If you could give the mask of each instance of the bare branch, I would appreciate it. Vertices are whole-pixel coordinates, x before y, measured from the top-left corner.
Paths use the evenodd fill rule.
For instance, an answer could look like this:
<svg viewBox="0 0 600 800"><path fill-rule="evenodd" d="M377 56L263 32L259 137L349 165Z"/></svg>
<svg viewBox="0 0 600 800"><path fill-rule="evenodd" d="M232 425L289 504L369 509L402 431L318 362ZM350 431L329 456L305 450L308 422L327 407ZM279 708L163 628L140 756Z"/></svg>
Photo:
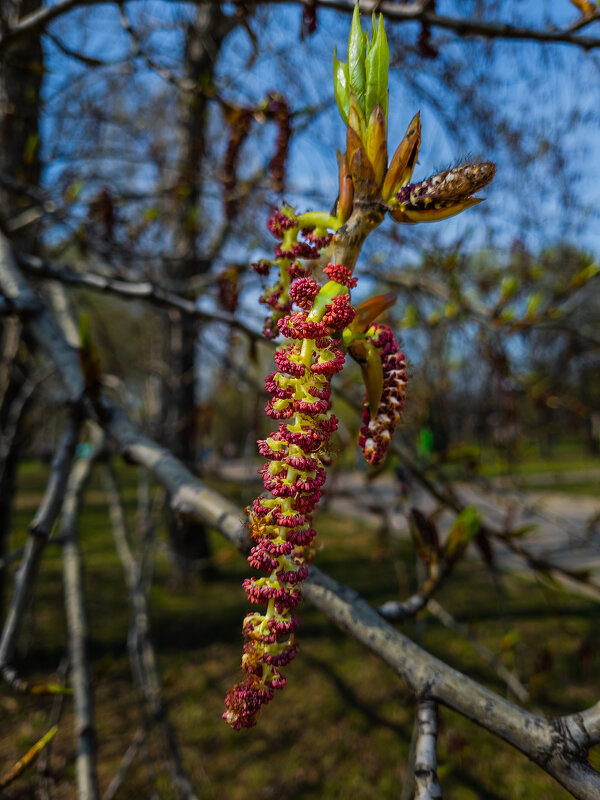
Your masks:
<svg viewBox="0 0 600 800"><path fill-rule="evenodd" d="M145 738L144 732L140 730L136 734L134 738L123 756L120 767L118 772L111 781L106 791L102 796L102 800L112 800L118 792L125 777L137 753Z"/></svg>
<svg viewBox="0 0 600 800"><path fill-rule="evenodd" d="M0 668L2 675L15 689L26 691L29 685L20 679L10 666L13 658L23 617L29 601L37 575L41 556L61 507L81 424L81 412L76 408L69 416L51 468L51 474L41 503L29 529L29 537L26 544L24 558L16 578L13 595L0 641Z"/></svg>
<svg viewBox="0 0 600 800"><path fill-rule="evenodd" d="M167 763L173 784L182 800L197 800L197 796L184 767L175 732L168 715L168 709L161 691L161 679L156 655L150 633L149 615L142 571L136 562L128 542L125 515L119 493L115 474L110 465L106 465L103 470L105 491L107 495L115 545L125 573L126 582L129 590L132 616L129 640L129 650L138 687L149 710L151 721L161 726L167 745L169 757Z"/></svg>
<svg viewBox="0 0 600 800"><path fill-rule="evenodd" d="M41 7L29 14L7 29L0 38L0 56L13 44L28 35L35 32L44 27L60 16L65 14L75 7L85 5L90 5L98 1L96 0L60 0L52 6Z"/></svg>
<svg viewBox="0 0 600 800"><path fill-rule="evenodd" d="M87 628L81 558L77 538L78 519L83 492L94 461L101 447L96 445L89 456L77 462L70 474L63 505L61 530L63 541L63 567L64 597L75 711L76 764L77 800L99 800L96 767L96 754L97 748L90 674L86 650Z"/></svg>
<svg viewBox="0 0 600 800"><path fill-rule="evenodd" d="M410 742L407 769L407 776L402 788L400 800L411 800L415 783L414 778L414 772L416 752L416 747L418 735L418 724L415 716Z"/></svg>
<svg viewBox="0 0 600 800"><path fill-rule="evenodd" d="M40 755L38 762L37 769L40 781L40 800L50 800L50 795L49 788L50 782L49 771L49 765L52 747L50 742ZM48 723L50 727L58 726L64 706L65 694L57 694L53 699L52 706ZM57 676L60 685L65 684L69 666L68 658L64 657L59 664L57 671Z"/></svg>
<svg viewBox="0 0 600 800"><path fill-rule="evenodd" d="M433 700L423 699L418 702L417 715L418 736L417 736L414 775L416 787L415 800L441 800L442 796L441 789L437 775L437 757L436 753L437 735L437 704Z"/></svg>
<svg viewBox="0 0 600 800"><path fill-rule="evenodd" d="M0 290L9 300L26 303L31 306L38 305L39 309L34 316L35 322L31 329L41 349L49 354L58 370L70 400L76 404L82 398L84 389L82 376L76 351L66 343L61 331L46 308L42 305L38 297L17 270L10 243L4 236L0 234Z"/></svg>
<svg viewBox="0 0 600 800"><path fill-rule="evenodd" d="M592 707L580 713L567 716L561 720L566 733L574 744L584 750L600 742L600 701Z"/></svg>
<svg viewBox="0 0 600 800"><path fill-rule="evenodd" d="M594 800L600 791L600 774L582 760L581 743L563 737L565 718L557 720L530 713L504 699L427 653L405 636L392 628L352 590L342 586L312 566L302 594L339 627L357 639L392 668L418 696L426 695L453 709L517 748L550 774L579 800ZM600 728L596 733L600 739Z"/></svg>
<svg viewBox="0 0 600 800"><path fill-rule="evenodd" d="M530 698L529 692L514 673L510 672L502 663L496 654L487 647L464 626L459 622L435 600L431 599L427 606L427 610L446 627L454 633L468 640L480 656L493 667L497 674L507 685L519 700L523 703L527 703Z"/></svg>
<svg viewBox="0 0 600 800"><path fill-rule="evenodd" d="M263 335L253 330L232 315L222 312L209 312L199 308L195 302L169 291L150 281L138 282L110 278L93 272L75 272L67 268L38 257L20 254L17 256L20 266L36 277L47 278L69 284L82 286L95 291L117 295L123 298L147 301L157 306L178 310L187 316L202 320L226 324L243 332L252 339L264 339Z"/></svg>
<svg viewBox="0 0 600 800"><path fill-rule="evenodd" d="M10 406L2 433L0 435L0 480L2 480L10 454L14 447L19 432L21 419L32 396L38 388L52 373L53 368L40 370L32 374L28 375Z"/></svg>

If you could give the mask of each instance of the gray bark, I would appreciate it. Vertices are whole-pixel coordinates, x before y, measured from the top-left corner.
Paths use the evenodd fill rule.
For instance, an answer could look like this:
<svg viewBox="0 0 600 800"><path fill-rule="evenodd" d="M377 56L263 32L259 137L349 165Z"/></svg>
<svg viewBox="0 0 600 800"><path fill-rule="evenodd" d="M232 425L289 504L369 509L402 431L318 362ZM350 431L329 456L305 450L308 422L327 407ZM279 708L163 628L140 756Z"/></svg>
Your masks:
<svg viewBox="0 0 600 800"><path fill-rule="evenodd" d="M87 627L81 557L78 540L78 520L82 496L99 448L95 448L90 456L77 462L70 475L63 505L61 528L63 543L63 569L64 597L68 637L68 646L74 697L76 752L76 779L78 800L99 800L99 795L96 766L97 745L90 671L87 656Z"/></svg>

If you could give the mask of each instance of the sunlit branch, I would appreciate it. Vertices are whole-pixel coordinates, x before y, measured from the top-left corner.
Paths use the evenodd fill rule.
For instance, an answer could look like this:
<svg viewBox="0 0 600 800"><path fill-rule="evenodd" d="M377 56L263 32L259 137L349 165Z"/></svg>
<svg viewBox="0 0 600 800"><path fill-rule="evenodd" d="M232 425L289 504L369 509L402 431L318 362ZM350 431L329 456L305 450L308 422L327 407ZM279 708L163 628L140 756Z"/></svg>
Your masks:
<svg viewBox="0 0 600 800"><path fill-rule="evenodd" d="M414 779L416 787L415 800L441 800L442 796L441 789L437 775L437 756L436 752L438 711L435 701L425 698L418 701L417 712L417 727L418 731L416 745L414 772Z"/></svg>
<svg viewBox="0 0 600 800"><path fill-rule="evenodd" d="M63 546L63 575L65 611L67 626L69 656L74 699L76 754L75 765L78 800L99 800L96 764L97 746L90 671L87 655L87 627L81 557L78 538L79 517L83 493L94 462L100 451L101 445L93 448L90 454L76 463L69 477L62 510L61 531Z"/></svg>
<svg viewBox="0 0 600 800"><path fill-rule="evenodd" d="M135 282L111 278L92 272L77 272L39 257L19 254L18 259L21 266L35 277L56 280L66 284L81 286L99 292L116 295L125 299L146 301L157 306L177 310L190 317L205 321L225 324L242 332L252 339L264 339L263 335L252 329L232 315L217 311L210 312L199 308L195 302L169 291L150 281Z"/></svg>
<svg viewBox="0 0 600 800"><path fill-rule="evenodd" d="M387 602L378 609L382 616L390 622L399 622L414 616L420 611L427 606L435 592L442 586L450 572L451 569L441 564L438 567L438 574L433 578L429 577L424 582L412 596L402 601L391 601Z"/></svg>

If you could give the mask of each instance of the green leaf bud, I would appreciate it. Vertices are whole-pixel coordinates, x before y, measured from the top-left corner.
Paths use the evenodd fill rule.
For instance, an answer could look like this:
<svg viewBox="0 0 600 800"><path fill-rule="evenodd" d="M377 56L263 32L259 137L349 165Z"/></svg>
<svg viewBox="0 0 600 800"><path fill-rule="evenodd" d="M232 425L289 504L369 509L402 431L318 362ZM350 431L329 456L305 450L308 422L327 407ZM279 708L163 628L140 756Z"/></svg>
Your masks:
<svg viewBox="0 0 600 800"><path fill-rule="evenodd" d="M388 86L389 48L381 14L378 27L373 20L373 32L371 46L366 58L366 86L365 115L368 119L374 107L378 104L382 106L387 122L388 102Z"/></svg>
<svg viewBox="0 0 600 800"><path fill-rule="evenodd" d="M349 107L349 96L350 88L349 84L348 65L337 59L337 48L334 48L334 55L333 63L334 71L334 89L335 99L341 116L345 124L348 125Z"/></svg>
<svg viewBox="0 0 600 800"><path fill-rule="evenodd" d="M355 4L349 39L348 48L348 69L350 88L356 99L358 107L366 120L365 107L366 85L366 67L365 63L367 52L367 43L365 35L362 30L359 15L359 3Z"/></svg>

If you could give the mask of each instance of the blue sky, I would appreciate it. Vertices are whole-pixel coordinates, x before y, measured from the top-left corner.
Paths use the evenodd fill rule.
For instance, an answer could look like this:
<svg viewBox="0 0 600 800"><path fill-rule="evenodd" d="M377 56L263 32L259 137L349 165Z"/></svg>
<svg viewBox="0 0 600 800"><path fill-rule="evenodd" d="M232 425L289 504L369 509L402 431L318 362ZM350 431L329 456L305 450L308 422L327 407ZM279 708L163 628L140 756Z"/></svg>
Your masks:
<svg viewBox="0 0 600 800"><path fill-rule="evenodd" d="M600 253L600 136L600 54L564 45L543 46L536 43L465 41L439 29L433 33L442 55L438 61L419 60L413 52L418 26L387 24L393 59L389 129L390 149L398 142L415 110L421 110L423 127L421 155L414 176L418 181L468 153L498 162L498 176L487 192L486 206L434 227L421 225L410 234L416 246L433 238L448 242L465 235L475 248L492 242L501 249L520 237L534 248L566 237ZM93 72L67 56L47 39L46 118L44 128L46 163L45 180L51 186L67 166L76 174L83 166L72 157L89 128L57 121L66 97L75 116L82 97L86 98L81 121L105 90L103 81L108 75L114 86L123 88L131 109L170 88L139 59L133 77L123 66L131 47L113 4L75 11L50 28L67 46L95 57L122 63ZM259 54L249 68L253 45L246 31L239 29L227 41L218 66L219 83L224 97L250 104L275 87L285 93L294 109L323 104L332 98L331 61L334 44L343 55L350 17L320 10L317 35L300 41L300 8L296 5L278 5L274 8L260 8L252 26L259 41ZM287 198L303 208L318 202L329 206L335 196L335 150L344 146L344 129L333 103L309 128L295 138L292 147ZM149 0L127 4L131 19L143 35L146 49L160 62L177 73L181 63L182 41L181 22L194 16L192 5ZM550 19L558 26L573 20L577 13L568 1L526 3L510 0L500 3L502 20L534 25ZM501 116L510 131L504 137L493 135L487 143L485 125L475 126L455 90L444 89L442 62L446 62L459 91L474 96L474 108ZM138 142L121 138L117 127L112 134L113 154L95 171L110 176L120 172L118 150L135 155ZM151 166L143 167L144 132L140 130L138 170L130 170L130 187L139 190L155 180ZM475 13L479 3L439 1L438 13ZM273 135L267 131L249 142L244 153L247 171L262 157L254 148ZM510 149L510 132L523 127L531 129L521 140L525 156L518 160ZM553 145L562 142L567 180L562 182ZM217 137L224 130L220 114L215 109L214 130ZM584 209L576 213L567 206L570 193ZM494 3L483 4L492 16ZM104 143L112 137L104 131Z"/></svg>

